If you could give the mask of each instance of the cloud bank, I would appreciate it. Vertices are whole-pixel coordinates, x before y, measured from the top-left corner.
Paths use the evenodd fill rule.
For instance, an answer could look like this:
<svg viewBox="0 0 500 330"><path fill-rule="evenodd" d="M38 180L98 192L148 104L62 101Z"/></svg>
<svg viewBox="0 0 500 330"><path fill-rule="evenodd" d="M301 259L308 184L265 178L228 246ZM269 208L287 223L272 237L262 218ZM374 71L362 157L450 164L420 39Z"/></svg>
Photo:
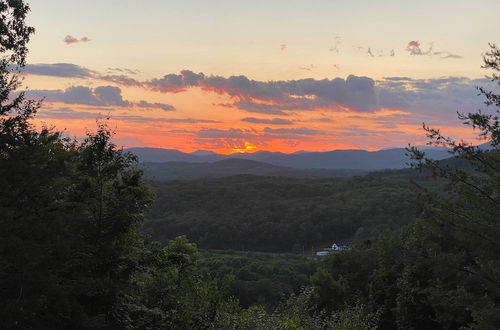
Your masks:
<svg viewBox="0 0 500 330"><path fill-rule="evenodd" d="M121 90L119 87L111 86L99 86L94 88L90 88L86 86L72 86L62 90L27 90L26 93L27 97L34 98L43 98L50 102L59 102L67 104L76 104L92 106L107 106L128 107L151 108L160 109L166 111L174 111L175 107L169 104L157 103L152 103L142 100L136 103L129 101L123 99Z"/></svg>
<svg viewBox="0 0 500 330"><path fill-rule="evenodd" d="M49 76L65 78L93 78L97 76L96 72L82 67L74 64L64 63L55 63L53 64L28 64L22 69L22 73L27 74Z"/></svg>
<svg viewBox="0 0 500 330"><path fill-rule="evenodd" d="M369 77L350 75L345 78L321 79L305 79L273 81L263 81L253 80L243 75L225 77L184 70L177 74L167 74L162 77L144 81L140 81L126 75L102 75L94 71L73 64L58 63L28 65L23 72L30 74L72 78L96 79L124 86L134 86L162 93L182 93L194 87L206 92L229 96L231 101L219 105L224 107L251 113L279 116L287 116L295 112L321 110L366 113L373 113L385 108L401 109L415 114L424 113L450 113L454 115L457 110L473 111L483 106L483 100L477 96L476 86L484 86L490 83L487 79L472 79L461 77L448 77L432 79L413 79L406 77L387 77L376 81ZM104 104L125 106L127 102L122 99L118 90L112 89L93 91L81 87L64 91L47 91L46 96L58 99L67 103ZM139 107L154 107L169 111L174 108L170 105L163 105L141 101L135 105ZM429 50L422 50L419 42L413 41L407 45L412 53L421 55ZM459 55L447 54L442 52L438 55L452 57Z"/></svg>

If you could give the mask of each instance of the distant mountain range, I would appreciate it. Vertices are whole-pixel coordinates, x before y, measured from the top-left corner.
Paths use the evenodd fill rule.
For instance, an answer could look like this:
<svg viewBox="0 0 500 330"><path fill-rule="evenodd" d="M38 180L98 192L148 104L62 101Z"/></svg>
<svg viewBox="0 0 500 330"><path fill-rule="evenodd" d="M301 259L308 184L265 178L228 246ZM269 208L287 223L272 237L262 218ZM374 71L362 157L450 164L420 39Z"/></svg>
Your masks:
<svg viewBox="0 0 500 330"><path fill-rule="evenodd" d="M261 151L253 153L222 155L207 151L199 151L191 153L185 153L177 150L150 148L131 148L127 150L132 152L138 156L140 161L144 163L157 163L180 162L185 164L169 164L171 170L182 167L186 168L190 166L194 169L195 167L185 163L205 163L195 168L210 167L207 163L214 163L219 161L233 159L248 160L267 163L266 165L271 165L288 168L286 171L293 169L351 170L370 171L388 169L399 169L407 167L409 159L404 148L387 149L373 152L362 150L337 150L325 152L300 152L289 154L274 152ZM451 156L446 149L425 149L427 156L438 161ZM250 163L223 162L214 164L212 168L221 168L225 166L234 170L237 167L242 167L250 171ZM265 171L275 172L285 171L285 169L272 168L268 166ZM254 168L264 168L264 164L255 164ZM151 167L158 165L147 165Z"/></svg>
<svg viewBox="0 0 500 330"><path fill-rule="evenodd" d="M351 169L343 170L321 169L297 169L288 167L272 165L267 163L253 160L229 158L209 163L179 162L175 161L159 163L160 162L146 162L141 164L146 178L156 181L181 180L186 180L204 178L216 178L228 176L245 174L250 175L266 176L281 177L279 176L302 178L337 177L342 177L367 174L369 171Z"/></svg>

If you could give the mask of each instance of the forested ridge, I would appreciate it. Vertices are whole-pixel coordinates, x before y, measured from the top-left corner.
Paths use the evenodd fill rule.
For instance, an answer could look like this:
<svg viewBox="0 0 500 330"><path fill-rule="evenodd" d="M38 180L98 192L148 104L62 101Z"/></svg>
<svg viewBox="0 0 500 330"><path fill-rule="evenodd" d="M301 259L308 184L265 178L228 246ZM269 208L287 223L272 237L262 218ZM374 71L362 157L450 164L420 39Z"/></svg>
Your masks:
<svg viewBox="0 0 500 330"><path fill-rule="evenodd" d="M159 163L150 163L152 162L141 163L141 168L143 169L145 177L153 181L160 181L183 180L206 178L217 178L235 175L242 175L275 176L286 177L309 178L334 177L346 177L356 175L362 175L368 173L368 171L362 170L339 170L317 169L297 169L280 166L275 166L264 162L242 159L230 158L210 163L171 162Z"/></svg>
<svg viewBox="0 0 500 330"><path fill-rule="evenodd" d="M115 146L112 132L106 121L98 121L96 129L80 141L71 140L54 128L36 128L32 122L42 102L27 98L21 89L20 70L26 63L27 44L35 30L24 22L30 8L23 0L0 0L0 35L0 307L0 329L394 329L498 329L500 317L500 92L479 87L479 92L486 99L484 112L459 113L459 118L492 147L487 150L445 136L437 129L423 125L431 145L449 148L457 158L446 162L433 161L416 147L407 148L415 170L378 172L362 177L319 180L247 176L156 183L145 181L136 156ZM333 253L321 260L307 257L305 248L345 239L353 240L352 249ZM496 88L500 82L500 49L492 44L483 59ZM254 252L250 250L293 252L291 253ZM204 248L201 253L191 239ZM439 179L432 182L428 173Z"/></svg>
<svg viewBox="0 0 500 330"><path fill-rule="evenodd" d="M413 219L418 213L418 204L419 190L406 178L394 178L380 174L359 177L330 179L302 179L252 176L236 176L217 179L208 179L187 181L151 182L155 192L156 201L148 211L144 230L155 239L165 242L180 235L186 235L201 248L246 250L276 252L286 252L321 249L335 242L368 238L387 229L398 229ZM423 177L419 183L434 186L435 182Z"/></svg>

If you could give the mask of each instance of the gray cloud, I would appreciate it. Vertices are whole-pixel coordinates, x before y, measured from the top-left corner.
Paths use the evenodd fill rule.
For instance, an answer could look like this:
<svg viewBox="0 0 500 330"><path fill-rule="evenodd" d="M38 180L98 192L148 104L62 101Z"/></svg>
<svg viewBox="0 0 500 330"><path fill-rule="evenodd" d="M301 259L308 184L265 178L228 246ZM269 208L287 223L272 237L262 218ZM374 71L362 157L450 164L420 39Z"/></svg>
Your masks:
<svg viewBox="0 0 500 330"><path fill-rule="evenodd" d="M285 108L282 106L269 104L265 104L257 103L250 101L239 101L233 105L242 110L249 112L266 114L277 115L282 115L286 116L287 114L282 110L290 110L290 107Z"/></svg>
<svg viewBox="0 0 500 330"><path fill-rule="evenodd" d="M196 131L181 129L171 129L173 130L168 130L165 132L169 133L186 134L192 134L196 133Z"/></svg>
<svg viewBox="0 0 500 330"><path fill-rule="evenodd" d="M305 135L328 135L329 133L327 132L303 127L299 128L283 128L275 129L267 127L265 127L263 131L266 133L273 134L284 134Z"/></svg>
<svg viewBox="0 0 500 330"><path fill-rule="evenodd" d="M309 66L302 66L298 68L301 70L310 71L314 69L315 68L314 64L310 64Z"/></svg>
<svg viewBox="0 0 500 330"><path fill-rule="evenodd" d="M182 92L190 88L199 88L207 92L226 95L232 98L232 102L218 105L228 108L233 108L252 113L258 113L279 116L286 116L292 111L307 111L321 109L328 109L338 111L373 112L385 108L399 108L416 113L433 113L433 117L440 113L454 113L458 110L473 111L481 107L483 100L477 96L476 86L483 86L490 83L485 79L474 80L462 77L449 77L434 79L414 79L407 77L388 77L375 82L372 78L350 75L345 79L340 78L328 79L305 79L282 81L256 81L241 75L228 77L212 76L185 70L178 74L169 74L157 79L141 82L126 76L103 76L84 68L70 64L60 63L58 64L39 64L26 66L25 72L33 74L49 75L61 77L95 78L112 82L122 85L136 85L148 89L165 93L175 93ZM114 100L108 99L104 102L85 90L75 90L72 97L49 92L47 96L57 96L65 100L82 98L92 105L106 103ZM115 95L114 103L120 103L120 99ZM420 43L414 43L411 47L420 47ZM451 53L450 58L458 56ZM442 52L441 57L448 56ZM419 52L415 48L412 52Z"/></svg>
<svg viewBox="0 0 500 330"><path fill-rule="evenodd" d="M196 133L197 137L202 138L234 138L241 139L239 138L247 139L253 137L257 135L254 131L231 128L227 130L217 129L205 129L201 130Z"/></svg>
<svg viewBox="0 0 500 330"><path fill-rule="evenodd" d="M219 76L206 76L202 73L197 74L190 71L184 70L179 75L169 74L160 79L155 79L144 83L144 86L165 93L178 93L192 87L198 87L206 91L211 91L218 94L226 94L236 99L234 105L238 108L250 112L280 115L285 115L287 110L309 110L320 107L332 107L336 105L344 105L358 111L375 111L374 88L374 81L370 78L351 75L345 79L337 78L330 80L326 79L322 80L308 79L285 81L272 81L268 82L251 80L244 76L232 76L227 78Z"/></svg>
<svg viewBox="0 0 500 330"><path fill-rule="evenodd" d="M175 93L184 91L188 88L198 86L205 78L204 73L195 74L194 72L186 70L182 70L180 75L172 74L168 74L163 77L164 78L154 79L146 83L148 87L161 92L168 92Z"/></svg>
<svg viewBox="0 0 500 330"><path fill-rule="evenodd" d="M95 76L95 78L101 80L113 83L124 86L128 86L143 87L141 82L131 77L121 74L123 75L101 75Z"/></svg>
<svg viewBox="0 0 500 330"><path fill-rule="evenodd" d="M158 108L167 111L174 111L176 108L171 105L160 103L152 103L142 100L137 103L131 102L123 99L120 88L113 86L99 86L92 89L85 86L72 86L62 90L30 90L26 91L26 95L31 98L45 98L49 101L61 102L68 104L76 104L94 106L112 106L127 107L134 106L142 108Z"/></svg>
<svg viewBox="0 0 500 330"><path fill-rule="evenodd" d="M413 40L415 41L411 41L407 44L406 51L408 51L410 55L415 55L419 56L420 55L434 56L436 55L440 57L438 58L445 59L458 59L463 57L460 55L451 53L447 51L435 51L434 48L433 43L430 43L428 49L424 51L425 50L422 50L420 42Z"/></svg>
<svg viewBox="0 0 500 330"><path fill-rule="evenodd" d="M74 64L64 63L56 63L52 64L29 64L25 66L21 71L26 74L41 75L58 77L77 78L90 78L95 77L96 73L90 70Z"/></svg>
<svg viewBox="0 0 500 330"><path fill-rule="evenodd" d="M91 78L110 82L125 86L131 86L142 87L142 83L126 74L137 74L137 71L115 68L109 71L113 74L102 74L74 64L66 63L55 63L53 64L28 64L22 69L22 73L27 74L49 76L64 78L74 78L89 79Z"/></svg>
<svg viewBox="0 0 500 330"><path fill-rule="evenodd" d="M190 124L201 123L207 124L212 123L218 123L218 121L189 118L156 118L131 115L114 115L111 113L102 114L101 110L108 111L110 109L89 109L93 111L76 110L66 107L52 108L54 107L43 107L36 117L41 118L62 118L75 119L100 118L107 117L119 120L125 120L137 122L151 122L174 123L186 123Z"/></svg>
<svg viewBox="0 0 500 330"><path fill-rule="evenodd" d="M176 123L219 123L219 121L209 120L201 119L185 118L177 119L179 118L174 118L172 119L162 119L163 122Z"/></svg>
<svg viewBox="0 0 500 330"><path fill-rule="evenodd" d="M184 118L161 118L149 117L129 115L115 115L110 117L114 119L125 120L138 122L171 123L186 123L190 124L199 123L218 123L217 121L207 120L202 119Z"/></svg>
<svg viewBox="0 0 500 330"><path fill-rule="evenodd" d="M431 44L428 49L429 50L424 51L422 50L421 45L419 41L409 41L406 47L406 51L408 51L410 55L432 55L433 51L433 45Z"/></svg>
<svg viewBox="0 0 500 330"><path fill-rule="evenodd" d="M398 131L393 129L395 127L384 127L392 130L388 131L381 131L365 129L360 127L354 126L350 127L341 128L343 129L338 132L335 132L335 135L342 136L378 136L390 134L404 134L406 133L402 131Z"/></svg>
<svg viewBox="0 0 500 330"><path fill-rule="evenodd" d="M126 68L108 68L107 71L114 73L122 74L126 74L135 75L141 72L139 70L135 70Z"/></svg>
<svg viewBox="0 0 500 330"><path fill-rule="evenodd" d="M441 55L440 58L443 59L458 59L464 57L462 56L457 54L453 54L448 52L435 52L436 55Z"/></svg>
<svg viewBox="0 0 500 330"><path fill-rule="evenodd" d="M339 46L342 42L342 37L338 36L337 35L334 39L334 42L332 47L330 47L329 51L336 53L334 54L339 54L340 51Z"/></svg>
<svg viewBox="0 0 500 330"><path fill-rule="evenodd" d="M165 79L145 84L153 84L155 89L165 92L177 92L193 87L197 87L220 94L225 94L235 99L233 106L239 109L249 112L276 115L287 115L289 111L305 111L323 108L364 112L373 112L383 108L398 108L415 113L450 113L454 115L457 110L474 110L482 106L483 100L477 96L476 86L482 86L489 83L486 79L472 79L461 77L448 77L433 79L413 79L406 77L389 77L376 82L370 78L351 75L344 79L339 78L318 80L314 79L306 79L283 81L259 81L251 80L244 76L233 76L228 78L217 76L206 76L202 73L195 74L189 71L182 71L180 75L167 75Z"/></svg>
<svg viewBox="0 0 500 330"><path fill-rule="evenodd" d="M239 129L233 128L225 130L221 129L204 129L195 133L198 142L203 143L224 143L228 145L240 143L244 141L251 141L256 144L262 144L274 139L301 140L307 140L318 135L329 135L329 133L317 130L305 128L281 129L274 129L267 127L262 130L258 131L254 129Z"/></svg>
<svg viewBox="0 0 500 330"><path fill-rule="evenodd" d="M433 116L439 116L439 114L450 114L455 117L457 111L474 111L483 106L483 99L477 95L477 90L475 86L485 86L491 83L486 79L477 79L473 80L465 77L446 77L437 79L428 79L392 78L386 79L377 83L377 91L379 105L384 107L399 108L415 113L427 113Z"/></svg>
<svg viewBox="0 0 500 330"><path fill-rule="evenodd" d="M260 118L249 117L241 119L241 121L245 122L262 124L279 125L290 125L294 123L292 121L280 118L266 119Z"/></svg>
<svg viewBox="0 0 500 330"><path fill-rule="evenodd" d="M90 42L91 40L91 39L87 37L83 37L79 39L74 37L70 35L67 35L63 40L64 43L68 45L75 44L75 43L79 43L84 42L82 43Z"/></svg>
<svg viewBox="0 0 500 330"><path fill-rule="evenodd" d="M56 101L68 104L77 104L97 106L129 106L131 103L122 99L120 88L112 86L100 86L94 89L84 86L73 86L63 90L30 90L26 93L28 97L45 98L50 101Z"/></svg>
<svg viewBox="0 0 500 330"><path fill-rule="evenodd" d="M127 101L123 100L121 93L121 89L117 87L111 86L98 86L93 91L97 99L103 103L100 105L109 105L124 106L128 106L132 104Z"/></svg>
<svg viewBox="0 0 500 330"><path fill-rule="evenodd" d="M139 101L141 102L136 103L136 106L143 108L158 108L167 111L174 111L175 109L176 108L171 105L160 103L150 103L144 100Z"/></svg>
<svg viewBox="0 0 500 330"><path fill-rule="evenodd" d="M384 81L413 81L413 79L408 77L383 77Z"/></svg>
<svg viewBox="0 0 500 330"><path fill-rule="evenodd" d="M72 109L65 107L60 108L53 109L51 108L43 108L38 112L37 117L40 118L65 118L72 119L99 118L104 117L99 113L87 111L76 111Z"/></svg>
<svg viewBox="0 0 500 330"><path fill-rule="evenodd" d="M234 104L228 103L214 103L211 105L218 106L226 108L234 108Z"/></svg>

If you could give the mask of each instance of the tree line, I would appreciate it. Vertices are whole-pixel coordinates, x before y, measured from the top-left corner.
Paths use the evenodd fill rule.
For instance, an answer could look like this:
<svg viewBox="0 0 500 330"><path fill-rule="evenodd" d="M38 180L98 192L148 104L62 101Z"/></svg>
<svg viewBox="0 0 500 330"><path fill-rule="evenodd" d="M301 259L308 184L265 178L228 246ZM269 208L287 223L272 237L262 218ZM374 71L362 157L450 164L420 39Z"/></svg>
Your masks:
<svg viewBox="0 0 500 330"><path fill-rule="evenodd" d="M311 253L329 246L336 242L345 242L368 238L388 229L395 230L410 222L418 213L419 193L407 178L394 178L390 175L376 175L348 178L302 179L243 175L216 179L205 179L186 181L151 182L157 201L148 209L144 230L158 241L165 242L180 235L186 235L202 249L230 249L248 251ZM420 183L431 187L437 186L422 175Z"/></svg>

